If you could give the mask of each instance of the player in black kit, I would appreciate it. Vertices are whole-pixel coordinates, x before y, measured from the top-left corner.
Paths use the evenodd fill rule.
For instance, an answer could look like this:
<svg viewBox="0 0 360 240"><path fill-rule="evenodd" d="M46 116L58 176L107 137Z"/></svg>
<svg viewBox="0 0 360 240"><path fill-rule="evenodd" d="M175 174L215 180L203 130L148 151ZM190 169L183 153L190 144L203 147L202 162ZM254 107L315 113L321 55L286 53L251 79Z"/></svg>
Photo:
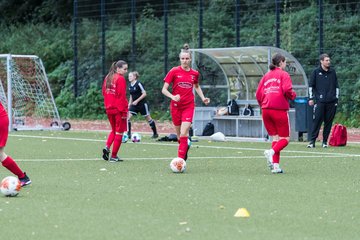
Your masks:
<svg viewBox="0 0 360 240"><path fill-rule="evenodd" d="M130 84L129 89L130 96L129 101L129 110L128 129L128 133L129 139L131 136L131 117L136 115L139 113L143 116L144 116L147 121L149 124L153 132L152 138L158 138L158 135L155 122L151 117L150 115L149 106L145 99L146 95L146 92L142 84L138 79L140 74L136 71L134 71L129 73L129 80Z"/></svg>

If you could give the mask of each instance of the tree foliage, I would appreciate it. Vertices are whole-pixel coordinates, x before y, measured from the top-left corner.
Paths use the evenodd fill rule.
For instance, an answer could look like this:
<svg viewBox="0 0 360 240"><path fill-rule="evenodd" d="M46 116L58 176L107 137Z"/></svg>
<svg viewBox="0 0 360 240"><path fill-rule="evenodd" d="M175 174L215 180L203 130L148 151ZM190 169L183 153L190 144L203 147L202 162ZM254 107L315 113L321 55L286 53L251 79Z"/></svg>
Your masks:
<svg viewBox="0 0 360 240"><path fill-rule="evenodd" d="M101 63L101 42L100 1L79 1L78 34L78 82L79 96L75 98L74 94L73 51L73 20L72 11L73 1L65 0L43 0L11 1L1 0L0 4L1 14L0 32L2 39L0 46L0 53L25 54L34 54L40 56L45 65L59 111L62 117L94 118L104 118L100 88L103 77ZM106 63L109 67L112 62L121 59L128 61L130 70L136 70L141 74L140 78L146 88L152 112L159 113L158 117L168 109L168 100L160 92L166 72L164 68L164 14L163 1L147 0L145 4L138 4L136 8L136 49L135 59L132 58L132 38L130 1L110 0L106 2L107 15L106 22ZM348 125L359 126L360 106L360 60L357 55L360 49L360 3L353 1L324 0L324 51L330 54L333 64L337 71L341 90L341 95L338 118ZM281 13L280 26L281 48L291 53L299 60L308 75L318 64L319 46L318 17L318 7L315 1L286 0L281 2ZM168 23L168 68L178 65L178 55L183 43L189 43L191 47L197 48L199 43L199 1L195 0L181 1L169 0ZM240 0L240 46L253 46L260 45L275 46L275 0ZM217 0L215 1L204 1L202 47L207 48L236 47L235 20L235 1Z"/></svg>

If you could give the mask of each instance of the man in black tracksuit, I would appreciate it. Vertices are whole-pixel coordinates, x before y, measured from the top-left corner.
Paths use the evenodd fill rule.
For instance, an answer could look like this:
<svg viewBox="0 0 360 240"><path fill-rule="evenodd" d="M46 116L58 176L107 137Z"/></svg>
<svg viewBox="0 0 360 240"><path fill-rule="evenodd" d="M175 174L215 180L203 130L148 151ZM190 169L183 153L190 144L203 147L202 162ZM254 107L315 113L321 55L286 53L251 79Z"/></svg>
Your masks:
<svg viewBox="0 0 360 240"><path fill-rule="evenodd" d="M339 87L336 73L334 69L330 68L330 58L328 54L320 54L320 66L314 70L310 78L309 87L309 105L314 107L313 123L310 142L307 147L310 148L315 148L315 142L319 134L319 131L323 121L324 123L323 136L323 140L322 147L328 147L327 143L328 139L331 129L333 120L335 116L339 95Z"/></svg>

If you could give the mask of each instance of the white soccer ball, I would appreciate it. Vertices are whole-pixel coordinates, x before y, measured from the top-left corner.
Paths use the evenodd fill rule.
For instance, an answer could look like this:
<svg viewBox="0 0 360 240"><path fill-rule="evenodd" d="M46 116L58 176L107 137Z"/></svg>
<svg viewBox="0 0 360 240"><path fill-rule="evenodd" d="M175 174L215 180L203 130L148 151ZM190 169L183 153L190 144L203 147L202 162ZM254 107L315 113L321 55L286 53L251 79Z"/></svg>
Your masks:
<svg viewBox="0 0 360 240"><path fill-rule="evenodd" d="M6 196L10 196L12 197L17 196L21 189L21 184L20 180L16 177L12 176L7 176L9 177L6 177L1 181L0 188L1 193L5 195Z"/></svg>
<svg viewBox="0 0 360 240"><path fill-rule="evenodd" d="M170 162L170 166L171 170L175 173L181 173L185 171L186 169L186 161L184 159L177 157L171 160L173 161Z"/></svg>
<svg viewBox="0 0 360 240"><path fill-rule="evenodd" d="M124 132L122 139L122 143L126 143L128 141L129 137L126 132L125 134Z"/></svg>
<svg viewBox="0 0 360 240"><path fill-rule="evenodd" d="M133 133L131 137L132 142L137 143L135 142L140 142L141 141L141 137L139 133Z"/></svg>

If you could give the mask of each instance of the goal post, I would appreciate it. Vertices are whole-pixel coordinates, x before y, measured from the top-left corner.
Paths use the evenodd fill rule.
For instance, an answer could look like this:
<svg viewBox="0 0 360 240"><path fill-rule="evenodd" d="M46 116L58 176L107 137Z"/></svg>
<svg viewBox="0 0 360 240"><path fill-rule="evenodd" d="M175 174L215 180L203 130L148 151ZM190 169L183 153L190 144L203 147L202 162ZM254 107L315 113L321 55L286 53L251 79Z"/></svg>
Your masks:
<svg viewBox="0 0 360 240"><path fill-rule="evenodd" d="M62 123L54 100L42 60L38 56L32 55L22 55L0 54L0 99L2 103L7 110L9 117L9 130L44 130L48 129L57 130L70 130L70 125L68 122Z"/></svg>

